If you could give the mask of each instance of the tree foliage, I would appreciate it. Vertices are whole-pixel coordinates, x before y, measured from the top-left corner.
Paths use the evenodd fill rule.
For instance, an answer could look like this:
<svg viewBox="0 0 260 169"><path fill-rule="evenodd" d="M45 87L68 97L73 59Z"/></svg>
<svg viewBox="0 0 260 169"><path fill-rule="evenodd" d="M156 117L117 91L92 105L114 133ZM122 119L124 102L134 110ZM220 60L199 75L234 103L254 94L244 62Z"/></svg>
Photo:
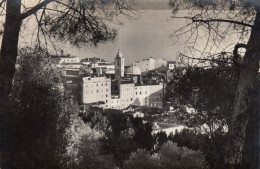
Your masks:
<svg viewBox="0 0 260 169"><path fill-rule="evenodd" d="M82 117L85 122L90 124L93 128L99 128L103 130L104 135L101 139L101 153L108 154L112 154L117 161L116 161L119 166L130 156L130 154L138 149L147 149L148 151L152 150L154 143L152 133L151 135L152 129L151 124L147 123L143 123L142 119L138 118L134 118L133 116L125 114L120 111L110 109L112 110L108 110L96 112L90 112Z"/></svg>
<svg viewBox="0 0 260 169"><path fill-rule="evenodd" d="M79 146L79 151L77 155L78 161L74 164L74 168L83 169L94 169L92 168L101 169L108 169L115 168L116 166L114 161L115 161L112 155L105 155L100 153L100 144L96 139L92 139L88 136L84 136L86 137L83 137Z"/></svg>
<svg viewBox="0 0 260 169"><path fill-rule="evenodd" d="M227 150L225 157L225 163L231 168L241 168L242 159L242 155L246 134L246 129L249 122L250 116L254 115L257 110L257 103L258 91L257 76L259 68L259 59L260 25L260 13L259 9L260 5L258 1L254 1L236 0L232 1L220 0L221 1L213 0L207 0L203 1L197 0L188 1L184 0L171 0L170 3L174 14L182 8L188 9L189 11L186 16L182 16L179 18L185 18L188 23L173 33L174 37L184 38L188 46L190 43L192 48L198 41L198 39L206 39L204 52L206 48L209 52L204 57L212 56L212 51L216 51L221 44L224 43L226 37L239 37L240 39L236 38L238 43L242 39L246 43L241 46L246 49L245 55L238 64L239 71L237 89L235 94L234 111L232 112L231 121L228 132L229 137L228 141ZM235 44L230 47L236 49L237 44ZM259 133L254 135L258 137ZM175 15L172 17L179 17Z"/></svg>
<svg viewBox="0 0 260 169"><path fill-rule="evenodd" d="M175 102L178 101L179 109L176 113L177 117L189 127L200 127L205 124L208 128L210 133L214 133L215 130L225 130L230 123L230 117L233 111L233 105L235 98L235 93L237 86L237 81L234 77L234 71L231 66L227 67L217 67L213 68L193 67L188 67L185 72L180 74L176 74L169 88L171 92L168 93L168 97L173 98Z"/></svg>
<svg viewBox="0 0 260 169"><path fill-rule="evenodd" d="M162 163L163 167L164 168L171 169L169 168L184 169L192 168L196 169L196 168L200 169L207 168L207 164L205 160L205 158L201 152L197 151L197 152L192 150L185 147L179 147L174 144L174 143L169 141L163 145L158 153Z"/></svg>
<svg viewBox="0 0 260 169"><path fill-rule="evenodd" d="M128 160L125 161L123 166L124 166L125 169L137 169L135 168L142 169L161 169L162 167L161 162L160 164L160 159L158 157L150 155L150 153L146 150L139 149L135 152L131 153L131 154Z"/></svg>
<svg viewBox="0 0 260 169"><path fill-rule="evenodd" d="M116 29L110 28L109 23L114 23L121 24L118 20L118 16L121 15L131 18L132 11L129 5L130 1L126 0L111 0L107 1L103 0L52 0L27 1L17 0L2 0L0 3L0 16L5 17L0 24L2 39L0 54L0 134L1 132L0 141L1 153L7 154L5 149L7 137L6 119L12 119L11 115L13 115L9 101L9 96L11 93L13 79L16 69L16 62L18 54L19 36L22 30L30 19L30 22L36 21L36 40L38 46L48 48L50 45L55 46L53 39L69 42L74 45L79 46L84 44L89 45L96 45L105 41L114 39L116 34ZM55 95L55 90L48 90L49 84L44 84L46 88L35 92L35 98L39 93L36 92L46 92L43 94L51 94ZM55 100L48 100L49 102L43 103L41 106L47 106L47 103L55 103ZM38 80L35 85L34 89L30 88L33 92L36 87L40 85ZM28 105L35 103L32 100ZM31 61L28 65L32 65ZM41 100L37 100L38 104ZM47 107L43 107L43 111ZM30 18L35 17L34 20ZM38 76L35 77L37 81Z"/></svg>
<svg viewBox="0 0 260 169"><path fill-rule="evenodd" d="M11 110L7 117L6 127L8 128L7 137L8 142L6 142L8 155L5 160L5 168L64 168L67 160L68 160L67 153L68 139L67 130L70 126L71 121L70 117L78 110L75 106L75 102L67 94L60 91L58 74L54 71L49 60L49 56L39 49L26 49L21 51L19 60L17 64L18 68L14 79L12 91L10 98Z"/></svg>

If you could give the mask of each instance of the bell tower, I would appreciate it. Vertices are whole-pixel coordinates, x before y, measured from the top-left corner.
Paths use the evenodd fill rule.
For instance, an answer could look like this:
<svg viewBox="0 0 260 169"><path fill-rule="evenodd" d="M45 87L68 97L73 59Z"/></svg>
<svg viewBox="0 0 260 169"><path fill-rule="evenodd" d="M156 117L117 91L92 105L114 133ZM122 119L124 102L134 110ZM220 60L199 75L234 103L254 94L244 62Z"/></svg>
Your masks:
<svg viewBox="0 0 260 169"><path fill-rule="evenodd" d="M119 49L118 51L115 58L115 76L116 80L120 80L122 76L123 78L124 76L124 59L123 55Z"/></svg>

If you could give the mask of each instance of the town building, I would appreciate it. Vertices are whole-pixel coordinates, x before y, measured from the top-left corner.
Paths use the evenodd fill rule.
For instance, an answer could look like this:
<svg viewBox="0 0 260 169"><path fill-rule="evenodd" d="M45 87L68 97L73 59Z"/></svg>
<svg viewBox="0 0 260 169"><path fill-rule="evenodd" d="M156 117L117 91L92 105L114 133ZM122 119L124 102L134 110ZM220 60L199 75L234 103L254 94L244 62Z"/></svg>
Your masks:
<svg viewBox="0 0 260 169"><path fill-rule="evenodd" d="M64 58L60 58L60 60L59 64L65 64L76 63L80 63L80 58L74 57L62 57Z"/></svg>
<svg viewBox="0 0 260 169"><path fill-rule="evenodd" d="M118 85L120 86L119 89L120 106L120 109L124 109L131 105L134 101L135 96L134 89L135 83L134 85L133 81L120 81L122 82Z"/></svg>
<svg viewBox="0 0 260 169"><path fill-rule="evenodd" d="M111 79L107 78L103 76L100 77L91 75L93 76L88 76L84 77L83 75L81 82L80 80L81 98L81 102L84 104L97 104L104 108L111 108Z"/></svg>
<svg viewBox="0 0 260 169"><path fill-rule="evenodd" d="M171 70L176 69L177 65L176 61L168 61L167 64L168 69Z"/></svg>
<svg viewBox="0 0 260 169"><path fill-rule="evenodd" d="M111 98L111 108L114 109L121 109L120 104L121 106L120 102L120 99L118 95L112 95Z"/></svg>
<svg viewBox="0 0 260 169"><path fill-rule="evenodd" d="M145 72L148 71L153 70L162 66L167 66L167 61L161 58L151 58L151 57L147 59L144 59L141 61L134 62L133 64L138 67L141 71L141 72Z"/></svg>
<svg viewBox="0 0 260 169"><path fill-rule="evenodd" d="M138 64L134 63L130 66L125 67L125 59L123 55L119 49L115 58L115 64L114 70L111 66L109 69L95 65L96 67L91 69L94 70L90 73L80 75L79 85L80 91L80 102L84 105L90 106L90 105L107 109L111 108L114 109L119 109L126 110L133 105L137 106L158 107L162 107L163 103L164 89L164 85L162 81L156 78L144 83L142 76L142 71L139 67ZM150 58L149 60L154 62L157 60L162 61L158 63L153 63L152 67L148 68L153 70L158 69L163 66L158 67L156 66L163 65L165 68L167 64L165 64L163 59L156 59ZM89 61L92 59L88 59L83 62ZM99 65L104 65L108 63L103 63Z"/></svg>

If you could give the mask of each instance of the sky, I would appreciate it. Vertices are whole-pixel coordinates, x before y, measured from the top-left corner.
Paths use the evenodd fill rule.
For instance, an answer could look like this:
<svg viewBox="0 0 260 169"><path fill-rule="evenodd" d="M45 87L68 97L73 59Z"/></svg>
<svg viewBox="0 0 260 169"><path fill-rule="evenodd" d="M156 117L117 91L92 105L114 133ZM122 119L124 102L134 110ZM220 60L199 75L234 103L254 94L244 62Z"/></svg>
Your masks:
<svg viewBox="0 0 260 169"><path fill-rule="evenodd" d="M114 59L119 48L123 54L125 58L126 64L129 65L134 61L136 61L151 57L156 58L163 58L167 60L176 60L176 55L180 50L180 45L174 44L174 40L169 37L178 24L177 20L170 20L171 12L168 6L168 0L134 0L133 3L133 7L138 10L136 17L136 20L130 20L126 18L122 18L123 25L118 27L118 35L113 42L107 42L104 44L99 44L98 47L85 47L79 48L68 46L63 52L68 53L77 56L81 58L90 57L97 57L106 59L110 62L114 61Z"/></svg>
<svg viewBox="0 0 260 169"><path fill-rule="evenodd" d="M179 44L173 44L174 40L169 37L170 33L171 34L178 23L168 20L171 13L171 10L148 10L140 14L141 15L137 20L131 21L125 20L124 25L119 27L118 31L118 35L116 39L112 42L108 42L104 44L100 44L97 48L93 47L84 47L80 49L74 47L64 51L67 52L71 52L73 55L81 57L99 57L107 59L107 60L112 62L119 48L124 56L127 64L130 64L131 62L151 57L157 58L164 58L167 60L175 60L176 56L180 49Z"/></svg>
<svg viewBox="0 0 260 169"><path fill-rule="evenodd" d="M185 19L171 19L172 14L168 6L169 0L133 0L133 6L137 11L136 19L132 20L122 17L123 26L113 25L109 25L118 29L118 35L114 41L100 44L96 47L84 46L80 48L74 47L68 44L60 44L60 48L63 49L65 54L70 54L81 58L94 57L106 59L110 62L113 62L119 48L125 57L126 65L131 65L132 62L151 57L156 58L163 58L169 61L175 60L179 53L185 53L185 47L182 42L178 41L175 39L170 38L170 34L179 27L185 24ZM29 21L29 22L24 24L26 32L21 37L20 42L27 43L30 36L29 35L35 36L35 33L28 29L26 27L35 27L30 24L36 24L36 22ZM227 40L233 43L237 43L237 37ZM197 45L205 46L206 43L202 41L198 42ZM178 15L187 14L185 11L181 10ZM222 41L224 47L226 46Z"/></svg>

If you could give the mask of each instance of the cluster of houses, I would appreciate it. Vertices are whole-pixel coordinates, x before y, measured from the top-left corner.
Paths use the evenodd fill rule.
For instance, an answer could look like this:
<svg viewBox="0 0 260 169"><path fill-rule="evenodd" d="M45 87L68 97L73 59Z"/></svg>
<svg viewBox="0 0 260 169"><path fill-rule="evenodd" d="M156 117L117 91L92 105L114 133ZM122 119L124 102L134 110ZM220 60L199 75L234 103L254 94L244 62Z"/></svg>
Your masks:
<svg viewBox="0 0 260 169"><path fill-rule="evenodd" d="M99 58L88 58L82 59L75 57L65 57L60 59L58 66L62 72L63 79L65 80L66 88L71 90L80 103L84 108L92 106L99 107L105 109L126 109L132 105L154 107L162 107L165 93L165 87L167 80L167 76L170 71L176 67L176 61L169 61L159 58L152 58L144 59L141 61L135 62L130 66L125 66L125 58L119 49L115 57L115 62L109 64L106 60Z"/></svg>

